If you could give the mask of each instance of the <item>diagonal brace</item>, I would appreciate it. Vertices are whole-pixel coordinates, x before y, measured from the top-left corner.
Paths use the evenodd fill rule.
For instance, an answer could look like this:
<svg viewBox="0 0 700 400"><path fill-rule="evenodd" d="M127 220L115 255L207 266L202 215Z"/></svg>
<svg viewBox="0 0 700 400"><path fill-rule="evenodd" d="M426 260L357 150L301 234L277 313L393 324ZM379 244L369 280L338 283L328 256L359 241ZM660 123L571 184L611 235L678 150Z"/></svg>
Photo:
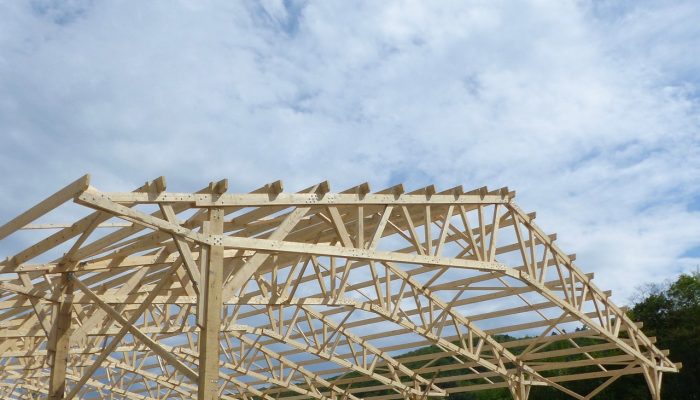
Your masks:
<svg viewBox="0 0 700 400"><path fill-rule="evenodd" d="M102 300L83 283L78 279L73 279L75 286L81 290L111 317L124 327L126 327L133 336L137 338L153 351L153 352L172 365L191 380L196 382L198 377L197 373L184 364L170 352L165 349L127 320L116 310Z"/></svg>

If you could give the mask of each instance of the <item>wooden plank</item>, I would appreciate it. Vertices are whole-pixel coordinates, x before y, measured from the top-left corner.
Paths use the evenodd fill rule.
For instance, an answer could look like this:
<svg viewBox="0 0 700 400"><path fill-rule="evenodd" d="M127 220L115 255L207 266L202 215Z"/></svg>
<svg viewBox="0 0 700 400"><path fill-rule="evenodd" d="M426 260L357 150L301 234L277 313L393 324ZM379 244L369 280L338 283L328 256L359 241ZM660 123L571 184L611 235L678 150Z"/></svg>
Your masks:
<svg viewBox="0 0 700 400"><path fill-rule="evenodd" d="M30 296L29 299L31 303L37 318L40 322L43 329L46 333L48 338L52 329L50 319L47 314L46 310L42 307L43 305L36 297ZM31 290L33 288L33 284L28 274L22 273L18 273L19 277L24 286L27 290Z"/></svg>
<svg viewBox="0 0 700 400"><path fill-rule="evenodd" d="M195 291L199 291L200 274L188 244L180 237L176 235L172 235L188 275L194 287ZM177 224L177 219L172 206L165 204L160 204L161 210L167 221L174 224Z"/></svg>
<svg viewBox="0 0 700 400"><path fill-rule="evenodd" d="M221 323L223 275L223 245L211 245L206 253L206 257L201 257L201 277L202 283L199 298L199 313L197 320L201 330L199 337L199 365L198 388L198 400L214 400L218 398L219 382L219 349L221 340L219 331ZM215 208L209 210L209 220L204 229L204 235L221 235L223 231L223 220L224 214L222 209Z"/></svg>
<svg viewBox="0 0 700 400"><path fill-rule="evenodd" d="M90 179L90 175L87 174L68 185L31 208L13 219L9 221L0 227L0 240L1 240L51 211L62 204L72 199L89 187Z"/></svg>
<svg viewBox="0 0 700 400"><path fill-rule="evenodd" d="M156 354L168 362L184 375L193 381L197 381L197 373L192 370L169 352L127 320L117 311L103 301L93 292L78 279L73 279L74 285L93 300L98 306L104 310L115 320L123 326L126 326L130 333L149 348Z"/></svg>
<svg viewBox="0 0 700 400"><path fill-rule="evenodd" d="M62 275L59 282L61 297L61 301L57 308L57 313L54 318L52 330L50 334L47 348L50 368L49 389L49 400L57 400L64 399L66 384L66 376L71 332L72 306L71 300L73 291L73 280L66 275Z"/></svg>
<svg viewBox="0 0 700 400"><path fill-rule="evenodd" d="M223 290L223 298L227 300L233 296L250 278L253 274L268 258L270 254L262 253L256 253L239 269L233 273L232 277L229 278ZM285 238L298 223L308 212L311 208L307 207L300 207L289 213L285 219L274 232L272 232L267 240L277 241Z"/></svg>
<svg viewBox="0 0 700 400"><path fill-rule="evenodd" d="M107 358L117 347L124 336L130 331L129 327L134 325L141 316L146 308L150 305L155 296L168 284L169 276L166 274L159 284L152 290L128 320L127 324L123 324L121 328L117 334L113 336L109 344L103 348L101 352L86 370L82 372L83 374L66 398L67 400L71 400L80 390L82 385L86 383ZM86 293L87 296L93 297Z"/></svg>
<svg viewBox="0 0 700 400"><path fill-rule="evenodd" d="M451 195L403 194L381 194L375 193L363 195L355 194L342 194L334 193L330 196L321 197L317 194L299 193L281 193L271 199L269 194L226 194L220 195L165 192L157 196L135 193L123 193L109 192L108 196L117 203L133 204L162 203L186 203L196 207L244 207L267 206L301 206L310 204L323 205L353 205L357 204L372 205L400 204L411 205L440 204L444 205L455 204L492 204L497 203L506 204L512 201L512 195L472 195L466 194L458 196Z"/></svg>

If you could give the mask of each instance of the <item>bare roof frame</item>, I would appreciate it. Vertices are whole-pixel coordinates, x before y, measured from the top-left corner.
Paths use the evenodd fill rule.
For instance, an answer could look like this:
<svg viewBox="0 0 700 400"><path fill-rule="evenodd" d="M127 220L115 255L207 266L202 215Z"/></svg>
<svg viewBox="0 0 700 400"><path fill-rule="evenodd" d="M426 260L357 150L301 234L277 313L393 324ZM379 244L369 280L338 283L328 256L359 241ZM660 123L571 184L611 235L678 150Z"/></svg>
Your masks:
<svg viewBox="0 0 700 400"><path fill-rule="evenodd" d="M42 397L53 399L96 398L155 399L173 398L224 399L385 399L442 397L457 392L507 387L515 399L527 399L531 386L550 386L579 399L590 399L624 374L643 374L655 400L660 398L662 373L679 369L632 320L574 264L575 256L565 254L554 243L557 235L547 235L513 202L514 191L480 189L466 192L460 187L438 192L432 185L406 194L402 185L372 193L366 183L334 194L326 181L295 193L284 192L279 180L246 194L228 193L228 181L222 180L193 193L169 193L162 176L128 193L102 192L91 186L87 174L0 227L0 241L19 231L36 230L50 231L0 263L0 397L16 399ZM35 223L70 202L89 209L90 213L71 224ZM599 384L591 393L576 393L568 382L595 378Z"/></svg>

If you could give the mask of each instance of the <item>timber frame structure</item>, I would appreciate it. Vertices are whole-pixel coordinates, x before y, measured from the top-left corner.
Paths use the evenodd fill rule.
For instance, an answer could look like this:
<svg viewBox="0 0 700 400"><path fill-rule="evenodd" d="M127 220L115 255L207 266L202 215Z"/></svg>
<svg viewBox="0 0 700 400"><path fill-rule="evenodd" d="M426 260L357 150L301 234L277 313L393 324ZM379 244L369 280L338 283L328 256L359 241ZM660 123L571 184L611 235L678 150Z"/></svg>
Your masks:
<svg viewBox="0 0 700 400"><path fill-rule="evenodd" d="M557 235L547 235L513 202L514 191L480 189L466 192L459 187L439 192L432 186L406 193L401 185L372 193L366 183L334 194L326 181L295 193L284 192L279 180L246 194L228 193L228 181L222 180L193 193L168 192L162 176L129 193L102 192L91 186L86 175L0 227L0 248L19 249L0 262L0 397L4 399L285 399L422 399L443 397L458 392L507 387L514 399L526 400L532 386L549 386L578 399L590 399L624 374L643 374L654 399L660 399L662 373L680 369L631 320L574 263L574 256L565 254L554 243ZM591 393L577 393L570 382L588 378L600 383ZM42 223L46 218L73 216L76 222L66 224Z"/></svg>

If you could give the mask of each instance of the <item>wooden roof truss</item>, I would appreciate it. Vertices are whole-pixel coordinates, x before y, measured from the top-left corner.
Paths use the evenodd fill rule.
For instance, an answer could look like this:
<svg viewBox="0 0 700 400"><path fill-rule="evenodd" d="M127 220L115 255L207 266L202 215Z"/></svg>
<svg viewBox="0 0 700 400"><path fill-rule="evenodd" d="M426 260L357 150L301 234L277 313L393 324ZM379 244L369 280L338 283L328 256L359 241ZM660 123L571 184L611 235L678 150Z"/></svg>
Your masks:
<svg viewBox="0 0 700 400"><path fill-rule="evenodd" d="M526 399L533 385L551 386L578 399L590 399L622 375L643 374L655 399L660 398L661 374L679 369L610 299L610 293L599 289L554 242L557 235L547 235L513 202L514 194L507 189L463 191L461 187L439 192L432 185L406 194L401 185L372 193L366 183L334 194L326 181L295 193L284 192L279 180L246 194L229 193L226 179L212 184L195 193L168 193L162 176L129 193L105 193L91 186L87 175L0 227L0 243L31 232L32 242L12 242L17 249L0 263L0 397L11 399L47 398L188 399L427 399L457 392L506 387L516 399ZM38 223L72 204L90 211L70 224ZM576 393L568 382L594 378L601 384L591 393ZM431 345L433 350L400 355Z"/></svg>

